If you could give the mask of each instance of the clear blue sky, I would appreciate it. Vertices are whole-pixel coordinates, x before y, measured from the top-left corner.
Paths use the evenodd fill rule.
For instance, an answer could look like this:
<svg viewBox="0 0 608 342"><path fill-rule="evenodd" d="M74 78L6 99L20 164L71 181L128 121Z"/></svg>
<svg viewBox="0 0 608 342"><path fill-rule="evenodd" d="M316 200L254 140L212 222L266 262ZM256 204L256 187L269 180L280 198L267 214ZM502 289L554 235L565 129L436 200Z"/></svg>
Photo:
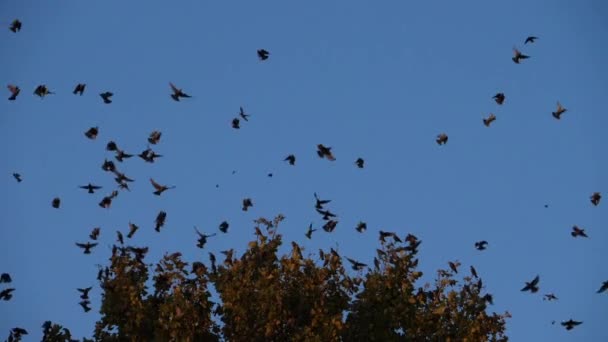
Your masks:
<svg viewBox="0 0 608 342"><path fill-rule="evenodd" d="M252 219L283 214L287 217L281 229L287 243L296 239L309 253L338 244L341 254L371 263L379 229L416 234L422 241L420 266L429 281L450 260L460 260L464 271L474 264L496 303L490 310L512 312L507 331L513 341L607 341L608 296L594 293L607 278L608 201L593 208L588 197L596 190L608 196L605 130L608 125L604 100L608 91L608 4L604 1L479 1L319 1L157 2L21 1L0 3L0 23L6 27L17 17L24 23L21 33L0 30L2 96L9 97L6 84L17 84L23 90L15 102L0 100L0 189L0 271L13 275L14 299L0 303L0 338L6 338L11 327L20 326L30 331L29 340L38 340L45 319L65 325L78 337L91 336L101 295L97 285L91 293L93 312L83 314L75 288L96 285L96 264L106 264L118 229L127 233L129 220L141 226L132 243L152 247L147 261L154 262L165 252L182 251L186 260L207 260L207 252L234 248L241 252L253 236ZM100 169L102 161L113 156L103 148L110 139L128 152L140 153L146 146L148 133L158 128L164 135L155 150L165 156L153 165L135 157L117 166L136 180L130 192L121 192L109 211L96 204L116 187L111 177ZM314 191L331 202L340 222L333 234L317 231L310 242L303 237L309 223L323 224L314 207ZM229 234L211 238L205 250L197 250L193 226L212 233L223 219L230 222ZM101 226L101 244L85 257L73 243L86 241L94 226ZM237 132L229 124L241 105L252 117ZM170 80L194 97L177 103L170 99ZM315 151L318 143L333 147L337 161L320 160ZM541 291L535 295L520 292L523 284L539 274ZM149 178L178 187L154 197ZM550 323L571 318L585 322L571 332ZM166 226L159 235L152 227L159 209L168 213ZM31 93L42 82L58 94L41 99ZM532 57L516 66L511 60L513 45ZM105 186L99 194L90 195L76 187L91 182ZM576 224L586 229L590 239L572 239L569 229ZM550 115L558 100L568 109L559 122ZM91 126L100 126L99 139L90 142L82 133ZM98 94L107 90L115 93L112 105L103 104ZM448 144L440 147L433 141L441 131L450 135ZM77 82L88 84L83 97L70 94ZM491 98L498 91L506 93L505 105L499 108ZM260 47L271 51L270 59L261 63L255 54ZM489 129L483 126L482 119L492 111L498 118ZM240 210L243 197L251 197L255 206L245 213ZM473 248L474 241L489 240L489 249L481 253ZM359 220L367 221L369 230L361 235L353 229ZM541 295L552 291L559 297L558 302L544 302ZM60 211L49 206L55 195L63 199ZM292 153L298 158L293 168L281 160ZM366 169L357 169L353 163L358 156L366 159ZM535 44L522 46L528 34L541 37ZM20 172L25 180L18 185L10 174Z"/></svg>

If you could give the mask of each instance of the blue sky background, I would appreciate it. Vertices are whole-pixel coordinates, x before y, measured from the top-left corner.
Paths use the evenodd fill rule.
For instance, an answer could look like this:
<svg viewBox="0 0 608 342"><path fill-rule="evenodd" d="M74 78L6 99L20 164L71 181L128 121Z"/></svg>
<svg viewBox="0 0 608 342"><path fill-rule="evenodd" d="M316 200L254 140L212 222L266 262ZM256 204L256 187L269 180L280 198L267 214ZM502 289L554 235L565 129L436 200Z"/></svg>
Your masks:
<svg viewBox="0 0 608 342"><path fill-rule="evenodd" d="M17 17L24 23L21 33L0 30L2 96L9 97L6 84L17 84L23 90L15 102L0 100L0 189L0 271L13 275L13 300L0 303L0 338L6 338L11 327L20 326L30 331L29 340L39 340L45 319L65 325L78 337L91 336L101 296L97 285L91 293L93 311L84 315L75 288L96 285L97 264L106 264L118 229L126 234L130 220L141 227L132 243L151 247L147 262L155 262L166 252L182 251L187 261L207 260L207 252L234 248L241 253L253 236L253 219L284 214L287 218L281 228L286 242L296 240L309 252L338 245L340 253L371 264L380 229L415 234L422 240L420 267L428 281L451 260L460 260L464 274L474 264L495 301L492 311L513 313L506 330L513 341L607 341L608 296L594 293L607 278L608 202L593 208L588 197L596 190L608 196L605 130L608 125L604 101L608 90L608 4L604 1L477 1L330 1L146 2L21 1L0 3L0 23L6 27ZM146 147L149 132L161 129L162 141L154 149L165 157L150 165L135 157L117 166L135 181L130 192L121 192L108 211L96 204L116 187L111 177L99 168L104 159L114 157L104 146L111 139L128 152L139 153ZM313 192L333 201L329 207L340 216L335 233L315 232L310 242L303 237L309 223L323 224L315 210ZM197 249L193 225L213 233L222 220L230 221L229 234L211 238L205 250ZM86 256L73 243L86 241L94 226L101 226L101 244ZM170 99L170 80L194 97L177 103ZM252 117L237 131L229 125L241 105ZM538 274L541 278L539 294L520 293L521 286ZM318 143L333 147L336 162L319 159L315 150ZM157 198L147 179L178 186ZM152 227L159 209L168 212L166 226L158 235ZM550 322L572 318L585 322L570 332ZM58 94L41 99L31 93L42 82ZM511 60L513 45L532 57L516 66ZM90 195L76 187L91 182L105 186L99 194ZM590 239L573 239L569 232L574 224L586 229ZM559 100L568 110L559 122L550 115ZM101 127L97 141L87 140L82 133L93 125ZM107 90L115 93L112 105L103 104L98 94ZM440 147L433 141L441 131L450 135L448 144ZM481 253L473 248L475 240L489 240L489 249ZM271 51L270 59L261 63L255 54L260 47ZM251 197L255 206L246 213L240 210L243 197ZM498 118L489 129L482 125L482 118L493 112ZM70 94L78 82L88 84L83 97ZM491 98L498 91L506 93L505 105L497 106ZM368 222L368 231L360 235L353 229L359 220ZM298 157L294 168L281 160L293 152ZM60 211L49 206L55 195L63 199ZM528 34L541 37L535 44L522 46ZM357 169L353 162L360 156L367 160L365 169ZM558 302L542 301L543 293L556 293ZM25 181L16 184L11 172L20 172Z"/></svg>

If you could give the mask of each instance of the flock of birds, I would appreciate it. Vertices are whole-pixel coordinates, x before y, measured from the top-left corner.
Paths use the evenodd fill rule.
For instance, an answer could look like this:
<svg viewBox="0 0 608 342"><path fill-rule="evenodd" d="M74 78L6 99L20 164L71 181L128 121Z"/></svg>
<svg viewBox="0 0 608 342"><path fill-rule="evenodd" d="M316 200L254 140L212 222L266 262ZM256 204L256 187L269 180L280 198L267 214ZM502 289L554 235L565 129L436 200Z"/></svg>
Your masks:
<svg viewBox="0 0 608 342"><path fill-rule="evenodd" d="M129 190L129 183L135 181L119 170L113 161L105 159L102 164L101 169L112 175L118 189L103 197L99 203L100 208L110 208L114 199L119 195L119 190ZM326 223L321 228L327 232L333 232L338 223L335 214L324 207L332 200L322 199L314 192L315 209ZM149 146L159 144L162 134L159 130L149 133L147 148L137 155L145 162L151 163L163 156L157 153ZM100 227L94 227L89 236L89 241L76 243L76 246L82 249L84 254L91 254L93 248L98 245L97 241L101 232ZM136 155L124 152L113 140L106 143L106 150L115 153L115 160L120 163ZM90 311L89 292L93 287L76 289L80 294L80 303L85 313ZM318 143L316 152L319 157L332 161L336 160L331 147ZM173 84L169 83L171 91L170 98L177 102L192 97ZM150 178L154 195L161 196L165 191L176 188L174 186L164 185ZM540 278L538 274L532 281L526 282L521 291L535 293L539 291ZM231 122L232 128L239 129L242 120L248 122L250 117L241 106L238 115ZM217 234L204 234L194 227L197 237L197 248L204 248L208 239ZM41 98L54 94L44 83L35 88L33 94ZM155 231L159 233L165 222L168 213L161 210L157 215L155 221ZM21 92L21 87L10 83L7 87L10 93L8 101L15 101ZM514 47L513 63L519 64L530 57ZM16 288L5 288L0 290L0 300L10 301ZM94 194L103 188L99 185L89 184L78 186L89 194ZM83 133L87 139L95 140L99 133L99 127L91 127ZM588 237L584 229L573 225L571 234L573 238ZM551 114L558 121L567 110L557 101L557 109ZM71 92L75 95L83 96L87 85L79 82ZM111 104L113 93L108 90L99 94L104 104ZM570 319L561 323L568 331L583 322ZM354 270L361 270L369 266L350 258L346 258L351 264ZM445 145L448 141L448 136L445 132L437 135L436 140L437 145ZM594 192L590 197L591 205L598 206L602 197L599 192ZM15 33L21 31L22 23L18 20L14 20L8 28ZM259 49L256 54L261 61L266 61L271 54L265 49ZM506 98L505 93L497 93L492 97L498 105L503 105ZM251 197L242 200L242 210L246 211L254 205ZM131 239L140 227L130 222L127 238ZM483 240L475 242L474 247L481 252L487 248L488 241ZM3 272L0 276L0 284L9 284L13 281L9 274ZM491 112L488 117L483 118L483 124L488 128L497 117ZM396 240L401 241L396 233L380 231L380 238L392 237ZM361 234L368 228L366 222L359 222L354 229ZM11 336L19 336L27 334L25 329L16 327L12 330ZM293 166L296 162L296 155L290 154L282 160ZM222 221L218 228L221 233L227 233L229 226L228 221ZM147 252L147 247L143 248L127 247L140 256ZM313 232L317 231L311 223L304 235L311 240ZM416 246L421 242L416 237L410 234L405 238ZM53 208L60 209L61 199L57 197L50 202ZM552 293L544 294L543 299L549 301L558 300L557 296ZM608 292L608 280L602 283L597 293ZM357 158L354 163L359 168L364 168L366 162L361 158ZM449 266L456 274L460 262L449 262ZM121 245L125 244L123 234L117 230L117 240ZM23 176L16 171L13 176L18 183L23 182ZM531 36L525 40L524 45L535 42L539 37ZM484 298L491 304L492 296L488 293ZM471 274L477 278L477 271L471 266ZM209 252L213 266L215 266L215 256ZM232 250L221 252L231 258ZM102 269L97 276L101 280Z"/></svg>

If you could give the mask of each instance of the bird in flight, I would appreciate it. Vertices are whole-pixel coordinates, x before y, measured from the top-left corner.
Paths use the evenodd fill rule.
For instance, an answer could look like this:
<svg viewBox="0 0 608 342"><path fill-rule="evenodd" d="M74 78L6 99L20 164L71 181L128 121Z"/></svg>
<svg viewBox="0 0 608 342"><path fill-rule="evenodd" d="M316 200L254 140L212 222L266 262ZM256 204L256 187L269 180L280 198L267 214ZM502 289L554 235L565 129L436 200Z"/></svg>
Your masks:
<svg viewBox="0 0 608 342"><path fill-rule="evenodd" d="M105 104L109 104L112 103L111 97L114 95L112 92L107 91L99 94Z"/></svg>
<svg viewBox="0 0 608 342"><path fill-rule="evenodd" d="M475 247L476 249L482 251L480 250L485 250L487 247L488 242L484 240L476 242L475 243Z"/></svg>
<svg viewBox="0 0 608 342"><path fill-rule="evenodd" d="M12 281L12 279L8 273L2 273L0 276L0 283L11 283Z"/></svg>
<svg viewBox="0 0 608 342"><path fill-rule="evenodd" d="M268 59L270 54L267 50L263 49L259 49L258 51L257 49L257 54L259 59L263 61Z"/></svg>
<svg viewBox="0 0 608 342"><path fill-rule="evenodd" d="M572 237L576 237L575 238L579 236L584 237L588 237L584 229L582 229L575 225L575 226L572 227L572 231L571 233Z"/></svg>
<svg viewBox="0 0 608 342"><path fill-rule="evenodd" d="M240 108L239 115L243 120L248 121L248 116L249 118L250 114L246 114L242 106Z"/></svg>
<svg viewBox="0 0 608 342"><path fill-rule="evenodd" d="M90 301L86 300L84 300L79 303L85 312L88 312L92 309L88 306L90 305Z"/></svg>
<svg viewBox="0 0 608 342"><path fill-rule="evenodd" d="M88 287L86 288L77 288L77 291L81 293L80 298L84 300L88 300L89 298L89 292L92 288L93 287Z"/></svg>
<svg viewBox="0 0 608 342"><path fill-rule="evenodd" d="M111 207L112 201L112 200L118 196L118 191L114 190L109 196L105 196L100 202L98 205L102 208L108 209Z"/></svg>
<svg viewBox="0 0 608 342"><path fill-rule="evenodd" d="M86 137L92 140L96 139L96 138L98 135L99 131L98 127L92 127L88 129L84 134Z"/></svg>
<svg viewBox="0 0 608 342"><path fill-rule="evenodd" d="M492 122L496 120L496 116L492 113L490 113L488 117L483 119L483 124L487 127L489 127Z"/></svg>
<svg viewBox="0 0 608 342"><path fill-rule="evenodd" d="M604 281L601 286L599 290L598 289L597 293L602 293L606 291L607 289L608 291L608 281Z"/></svg>
<svg viewBox="0 0 608 342"><path fill-rule="evenodd" d="M98 245L98 243L94 243L89 242L85 243L76 243L76 246L80 248L84 249L84 254L91 254L91 249L96 246Z"/></svg>
<svg viewBox="0 0 608 342"><path fill-rule="evenodd" d="M79 94L81 96L82 96L85 90L86 84L78 83L75 87L73 91L73 93L74 95Z"/></svg>
<svg viewBox="0 0 608 342"><path fill-rule="evenodd" d="M524 288L521 289L521 291L530 291L531 293L535 293L539 291L538 282L539 284L539 276L537 275L531 282L527 282L524 284L526 284Z"/></svg>
<svg viewBox="0 0 608 342"><path fill-rule="evenodd" d="M176 101L180 101L180 98L190 98L191 96L183 92L182 89L178 89L174 84L170 82L169 84L172 90L171 98Z"/></svg>
<svg viewBox="0 0 608 342"><path fill-rule="evenodd" d="M527 37L524 43L525 44L531 43L535 43L535 39L536 40L539 38L535 36L530 36L528 37Z"/></svg>
<svg viewBox="0 0 608 342"><path fill-rule="evenodd" d="M148 141L149 143L154 145L158 143L161 137L162 133L160 131L156 131L156 130L152 132L151 132L148 138Z"/></svg>
<svg viewBox="0 0 608 342"><path fill-rule="evenodd" d="M461 264L461 263L457 261L455 262L450 261L448 264L450 268L454 273L458 273L458 268Z"/></svg>
<svg viewBox="0 0 608 342"><path fill-rule="evenodd" d="M362 233L367 230L367 224L364 222L360 221L356 226L355 228L357 232Z"/></svg>
<svg viewBox="0 0 608 342"><path fill-rule="evenodd" d="M505 94L501 92L493 96L493 98L498 105L502 105L504 103L505 99Z"/></svg>
<svg viewBox="0 0 608 342"><path fill-rule="evenodd" d="M132 238L135 233L139 228L138 226L130 222L129 223L129 233L127 235L128 238Z"/></svg>
<svg viewBox="0 0 608 342"><path fill-rule="evenodd" d="M100 234L100 228L98 227L94 227L96 228L93 228L89 236L89 238L93 240L97 240Z"/></svg>
<svg viewBox="0 0 608 342"><path fill-rule="evenodd" d="M252 207L253 205L252 200L249 198L244 198L242 202L242 209L243 211L247 211L249 207Z"/></svg>
<svg viewBox="0 0 608 342"><path fill-rule="evenodd" d="M311 239L312 235L313 232L317 231L317 229L313 229L313 225L311 222L310 224L305 235L308 239Z"/></svg>
<svg viewBox="0 0 608 342"><path fill-rule="evenodd" d="M545 294L543 298L543 300L550 301L558 300L558 298L552 293L548 293L550 294Z"/></svg>
<svg viewBox="0 0 608 342"><path fill-rule="evenodd" d="M352 267L352 269L356 271L360 271L367 267L368 265L357 261L353 259L346 257L347 260L351 263Z"/></svg>
<svg viewBox="0 0 608 342"><path fill-rule="evenodd" d="M556 111L552 112L552 116L558 120L561 119L561 115L567 111L567 109L563 107L559 101L557 103L557 107Z"/></svg>
<svg viewBox="0 0 608 342"><path fill-rule="evenodd" d="M448 142L448 138L447 134L443 133L442 133L438 135L436 139L436 143L439 145L444 145Z"/></svg>
<svg viewBox="0 0 608 342"><path fill-rule="evenodd" d="M22 26L22 22L17 19L14 19L9 28L11 31L15 33L21 30Z"/></svg>
<svg viewBox="0 0 608 342"><path fill-rule="evenodd" d="M595 192L591 195L590 199L591 203L595 206L599 205L601 199L601 195L600 192Z"/></svg>
<svg viewBox="0 0 608 342"><path fill-rule="evenodd" d="M512 58L513 61L517 64L519 64L521 59L527 59L531 57L520 52L517 48L513 48L514 54L514 55Z"/></svg>
<svg viewBox="0 0 608 342"><path fill-rule="evenodd" d="M291 154L289 155L283 160L286 161L291 165L295 165L296 158L295 155Z"/></svg>
<svg viewBox="0 0 608 342"><path fill-rule="evenodd" d="M355 165L359 168L364 168L364 163L365 163L364 159L360 158L359 158L355 161Z"/></svg>
<svg viewBox="0 0 608 342"><path fill-rule="evenodd" d="M59 197L57 197L53 199L51 205L52 203L52 207L58 209L60 206L61 201Z"/></svg>
<svg viewBox="0 0 608 342"><path fill-rule="evenodd" d="M89 195L90 194L94 194L95 190L98 190L102 188L101 186L94 185L90 183L84 186L79 186L79 188L88 190Z"/></svg>
<svg viewBox="0 0 608 342"><path fill-rule="evenodd" d="M13 177L17 180L16 181L20 183L21 181L22 183L22 176L18 173L13 173Z"/></svg>
<svg viewBox="0 0 608 342"><path fill-rule="evenodd" d="M478 275L478 274L475 268L473 268L475 267L471 265L470 268L471 275L475 278L479 278Z"/></svg>
<svg viewBox="0 0 608 342"><path fill-rule="evenodd" d="M175 186L171 186L161 185L156 182L151 178L150 177L150 181L152 185L156 190L157 191L153 192L155 195L160 196L164 191L175 188Z"/></svg>
<svg viewBox="0 0 608 342"><path fill-rule="evenodd" d="M333 232L335 229L338 223L338 221L333 220L329 220L322 228L327 232Z"/></svg>
<svg viewBox="0 0 608 342"><path fill-rule="evenodd" d="M147 149L141 152L138 156L144 160L145 161L150 163L154 163L154 158L162 157L162 155L158 154L148 147Z"/></svg>
<svg viewBox="0 0 608 342"><path fill-rule="evenodd" d="M43 98L47 95L56 93L49 91L46 85L39 85L39 87L38 85L33 93L41 98Z"/></svg>
<svg viewBox="0 0 608 342"><path fill-rule="evenodd" d="M161 210L157 216L155 222L155 231L160 232L160 227L161 229L164 225L166 220L167 213Z"/></svg>
<svg viewBox="0 0 608 342"><path fill-rule="evenodd" d="M9 300L13 297L12 292L16 289L14 288L8 288L1 291L0 292L0 300L8 301Z"/></svg>
<svg viewBox="0 0 608 342"><path fill-rule="evenodd" d="M21 90L18 86L9 84L7 87L9 90L11 94L11 96L7 99L11 101L17 100L16 99L19 94Z"/></svg>
<svg viewBox="0 0 608 342"><path fill-rule="evenodd" d="M207 238L212 237L216 235L216 233L207 235L200 232L195 225L194 229L195 231L199 237L197 241L197 247L201 249L203 249L205 245L207 242Z"/></svg>
<svg viewBox="0 0 608 342"><path fill-rule="evenodd" d="M335 217L337 216L328 210L324 210L320 209L317 208L316 210L319 214L323 215L323 220L330 220L331 217Z"/></svg>
<svg viewBox="0 0 608 342"><path fill-rule="evenodd" d="M222 221L219 226L219 230L223 233L227 233L227 231L229 227L229 223L226 221Z"/></svg>
<svg viewBox="0 0 608 342"><path fill-rule="evenodd" d="M232 128L236 129L240 129L240 120L238 118L234 118L232 121L231 126L232 124Z"/></svg>
<svg viewBox="0 0 608 342"><path fill-rule="evenodd" d="M320 158L325 158L331 161L335 161L336 159L331 151L331 147L327 147L322 144L318 144L317 147L317 153Z"/></svg>
<svg viewBox="0 0 608 342"><path fill-rule="evenodd" d="M565 327L567 331L568 330L572 330L574 327L579 325L583 323L582 321L575 321L571 319L570 320L561 322L561 325Z"/></svg>

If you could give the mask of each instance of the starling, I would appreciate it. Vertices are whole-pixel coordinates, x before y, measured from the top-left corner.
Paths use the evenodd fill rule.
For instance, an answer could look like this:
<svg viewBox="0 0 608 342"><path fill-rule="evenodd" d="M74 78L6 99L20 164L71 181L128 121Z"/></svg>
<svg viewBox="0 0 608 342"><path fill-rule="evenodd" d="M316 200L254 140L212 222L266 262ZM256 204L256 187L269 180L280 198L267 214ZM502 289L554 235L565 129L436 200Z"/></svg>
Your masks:
<svg viewBox="0 0 608 342"><path fill-rule="evenodd" d="M358 168L363 168L364 166L364 160L362 158L358 158L355 162L355 164L356 164Z"/></svg>
<svg viewBox="0 0 608 342"><path fill-rule="evenodd" d="M579 236L584 237L588 237L584 230L575 225L575 226L572 227L572 231L571 233L572 237L576 237L575 238Z"/></svg>
<svg viewBox="0 0 608 342"><path fill-rule="evenodd" d="M522 54L517 48L513 48L514 54L514 55L512 58L513 61L517 64L519 64L521 59L526 59L530 58L530 56Z"/></svg>
<svg viewBox="0 0 608 342"><path fill-rule="evenodd" d="M557 103L557 107L556 111L552 112L552 116L558 120L561 119L561 115L567 111L567 109L563 107L559 101Z"/></svg>
<svg viewBox="0 0 608 342"><path fill-rule="evenodd" d="M76 247L77 246L83 249L84 249L84 254L91 254L91 249L99 244L97 243L92 243L88 242L86 243L76 243Z"/></svg>
<svg viewBox="0 0 608 342"><path fill-rule="evenodd" d="M263 61L268 59L269 55L269 52L267 50L263 49L259 49L258 51L257 49L257 54L259 59Z"/></svg>
<svg viewBox="0 0 608 342"><path fill-rule="evenodd" d="M360 233L363 233L367 228L367 224L365 222L361 222L361 220L357 225L355 229Z"/></svg>
<svg viewBox="0 0 608 342"><path fill-rule="evenodd" d="M138 226L130 222L129 225L129 233L127 235L128 238L132 238L135 233L139 228Z"/></svg>
<svg viewBox="0 0 608 342"><path fill-rule="evenodd" d="M111 97L114 95L112 92L107 91L99 94L105 104L109 104L112 103Z"/></svg>
<svg viewBox="0 0 608 342"><path fill-rule="evenodd" d="M57 197L52 200L52 207L58 209L60 206L61 201L60 198Z"/></svg>
<svg viewBox="0 0 608 342"><path fill-rule="evenodd" d="M242 108L244 107L240 107L239 115L243 120L248 121L248 117L251 115L245 113L244 109Z"/></svg>
<svg viewBox="0 0 608 342"><path fill-rule="evenodd" d="M160 196L164 191L175 188L175 186L171 186L161 185L157 183L151 178L150 177L150 181L152 185L155 189L156 191L153 192L155 195Z"/></svg>
<svg viewBox="0 0 608 342"><path fill-rule="evenodd" d="M531 43L535 43L535 40L539 38L534 36L530 36L528 37L527 37L524 43L525 44Z"/></svg>
<svg viewBox="0 0 608 342"><path fill-rule="evenodd" d="M601 194L599 192L595 192L591 195L590 199L591 203L595 206L599 205L601 198Z"/></svg>
<svg viewBox="0 0 608 342"><path fill-rule="evenodd" d="M326 158L331 161L335 161L336 159L331 151L331 147L327 147L322 144L318 144L317 147L317 153L320 158Z"/></svg>
<svg viewBox="0 0 608 342"><path fill-rule="evenodd" d="M100 234L100 228L98 227L94 227L89 236L89 238L93 240L97 240Z"/></svg>
<svg viewBox="0 0 608 342"><path fill-rule="evenodd" d="M488 243L488 242L484 240L476 242L475 243L475 247L476 249L482 251L480 250L484 250L488 247L486 247Z"/></svg>
<svg viewBox="0 0 608 342"><path fill-rule="evenodd" d="M85 90L86 84L84 84L78 83L73 91L73 93L74 95L79 94L81 96L82 96Z"/></svg>
<svg viewBox="0 0 608 342"><path fill-rule="evenodd" d="M149 143L154 145L158 143L161 137L162 133L160 131L156 131L156 130L152 132L151 132L148 138L148 141Z"/></svg>
<svg viewBox="0 0 608 342"><path fill-rule="evenodd" d="M305 235L308 239L311 239L312 235L313 232L317 231L317 229L313 229L313 227L312 222L309 226L307 231Z"/></svg>
<svg viewBox="0 0 608 342"><path fill-rule="evenodd" d="M15 19L11 24L9 28L11 31L15 33L21 30L22 24L18 19Z"/></svg>
<svg viewBox="0 0 608 342"><path fill-rule="evenodd" d="M283 160L286 161L291 165L295 165L296 158L295 155L291 154L289 155Z"/></svg>
<svg viewBox="0 0 608 342"><path fill-rule="evenodd" d="M12 281L12 280L11 276L7 273L2 273L0 276L0 283L11 283Z"/></svg>
<svg viewBox="0 0 608 342"><path fill-rule="evenodd" d="M84 186L79 186L79 188L87 190L89 194L94 194L95 190L98 190L102 188L101 186L94 185L90 183Z"/></svg>
<svg viewBox="0 0 608 342"><path fill-rule="evenodd" d="M98 129L98 127L92 127L84 133L86 137L92 140L96 139L97 136L99 132Z"/></svg>
<svg viewBox="0 0 608 342"><path fill-rule="evenodd" d="M160 211L156 218L155 223L155 231L160 232L160 228L164 226L167 214L163 211Z"/></svg>
<svg viewBox="0 0 608 342"><path fill-rule="evenodd" d="M236 129L240 129L240 120L238 118L234 118L232 121L232 128Z"/></svg>
<svg viewBox="0 0 608 342"><path fill-rule="evenodd" d="M439 145L444 145L448 142L448 138L447 134L443 133L442 133L438 135L436 139L436 143Z"/></svg>
<svg viewBox="0 0 608 342"><path fill-rule="evenodd" d="M49 91L46 85L39 85L39 87L38 85L33 93L41 98L43 98L47 95L56 93Z"/></svg>
<svg viewBox="0 0 608 342"><path fill-rule="evenodd" d="M244 200L243 198L242 206L243 204L242 209L243 211L247 211L248 209L248 208L253 206L252 200L249 198L245 198Z"/></svg>
<svg viewBox="0 0 608 342"><path fill-rule="evenodd" d="M11 96L7 99L11 101L17 100L16 99L20 92L21 91L19 87L14 85L10 85L10 83L7 87L9 90L11 94Z"/></svg>
<svg viewBox="0 0 608 342"><path fill-rule="evenodd" d="M180 101L180 97L185 98L190 98L191 96L185 93L180 89L178 89L175 85L170 82L171 83L169 83L173 93L171 94L171 98L176 101Z"/></svg>
<svg viewBox="0 0 608 342"><path fill-rule="evenodd" d="M497 93L493 98L498 105L502 105L504 103L505 99L505 94L503 93Z"/></svg>
<svg viewBox="0 0 608 342"><path fill-rule="evenodd" d="M539 276L537 275L531 282L527 282L524 284L526 284L524 288L521 289L521 291L531 291L529 292L534 293L538 292L539 288L538 286L539 280Z"/></svg>
<svg viewBox="0 0 608 342"><path fill-rule="evenodd" d="M227 231L229 227L229 223L226 221L222 221L219 226L219 230L223 233L227 233Z"/></svg>
<svg viewBox="0 0 608 342"><path fill-rule="evenodd" d="M561 322L561 325L565 327L567 331L568 330L572 330L575 326L582 324L584 322L579 321L575 321L571 319L570 320Z"/></svg>
<svg viewBox="0 0 608 342"><path fill-rule="evenodd" d="M17 180L16 181L20 183L21 181L22 183L22 176L18 173L13 173L13 177Z"/></svg>
<svg viewBox="0 0 608 342"><path fill-rule="evenodd" d="M483 124L487 127L489 127L492 122L496 120L496 116L494 114L490 113L488 117L483 119Z"/></svg>

